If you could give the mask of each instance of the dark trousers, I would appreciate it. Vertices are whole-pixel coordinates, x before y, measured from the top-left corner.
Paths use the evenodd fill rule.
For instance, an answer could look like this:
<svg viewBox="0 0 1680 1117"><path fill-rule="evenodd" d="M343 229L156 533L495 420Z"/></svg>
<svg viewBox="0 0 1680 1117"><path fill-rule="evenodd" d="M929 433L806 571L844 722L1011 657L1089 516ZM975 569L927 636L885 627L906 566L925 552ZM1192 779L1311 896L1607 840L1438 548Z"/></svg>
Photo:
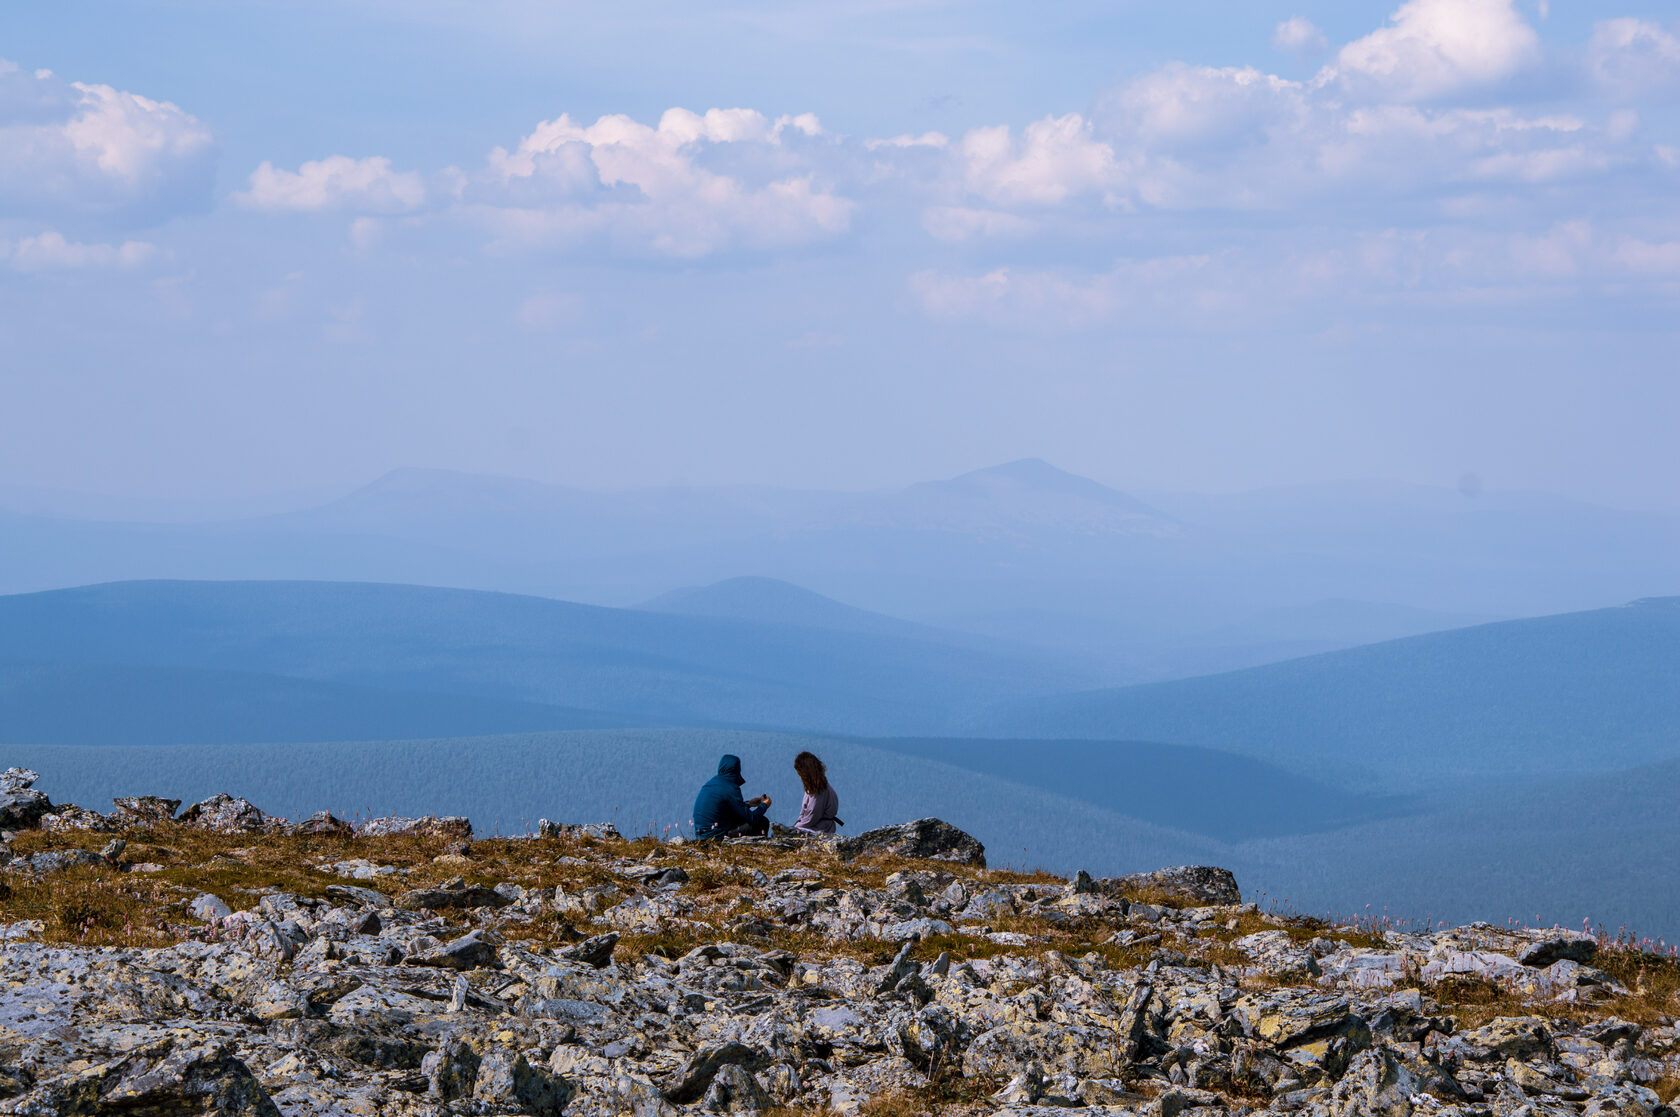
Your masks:
<svg viewBox="0 0 1680 1117"><path fill-rule="evenodd" d="M736 837L741 836L763 836L768 834L769 826L767 818L761 813L755 812L754 817L724 832L724 836Z"/></svg>
<svg viewBox="0 0 1680 1117"><path fill-rule="evenodd" d="M696 836L698 840L714 840L730 837L753 836L766 836L769 832L769 824L764 812L764 808L761 806L753 810L751 818L732 827L720 827Z"/></svg>

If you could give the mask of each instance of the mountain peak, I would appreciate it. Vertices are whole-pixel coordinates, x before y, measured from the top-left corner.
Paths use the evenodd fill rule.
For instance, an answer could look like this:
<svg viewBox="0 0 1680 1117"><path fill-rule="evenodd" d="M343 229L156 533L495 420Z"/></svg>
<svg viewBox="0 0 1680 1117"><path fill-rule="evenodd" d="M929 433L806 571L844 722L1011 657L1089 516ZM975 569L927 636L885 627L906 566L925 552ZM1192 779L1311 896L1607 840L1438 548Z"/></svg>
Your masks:
<svg viewBox="0 0 1680 1117"><path fill-rule="evenodd" d="M1092 479L1066 471L1040 458L1021 459L968 472L950 480L934 484L978 493L1006 487L1098 503L1134 514L1170 521L1172 517L1129 495Z"/></svg>

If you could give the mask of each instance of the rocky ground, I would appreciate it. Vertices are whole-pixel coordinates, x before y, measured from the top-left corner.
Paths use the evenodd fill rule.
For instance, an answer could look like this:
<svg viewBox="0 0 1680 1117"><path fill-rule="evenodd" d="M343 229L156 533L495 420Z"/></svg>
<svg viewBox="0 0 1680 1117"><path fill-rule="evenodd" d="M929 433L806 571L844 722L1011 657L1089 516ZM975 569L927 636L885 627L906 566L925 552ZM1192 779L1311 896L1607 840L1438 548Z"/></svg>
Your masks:
<svg viewBox="0 0 1680 1117"><path fill-rule="evenodd" d="M1339 924L1256 909L1222 869L1198 868L1103 880L988 870L979 842L933 819L835 841L776 837L706 846L620 838L610 827L541 825L535 837L475 839L466 819L278 820L226 795L189 807L157 798L119 799L110 814L51 804L27 771L0 774L0 1113L31 1114L787 1114L1234 1117L1269 1112L1343 1116L1666 1117L1680 1076L1680 965L1656 951L1583 933L1474 926L1428 930Z"/></svg>

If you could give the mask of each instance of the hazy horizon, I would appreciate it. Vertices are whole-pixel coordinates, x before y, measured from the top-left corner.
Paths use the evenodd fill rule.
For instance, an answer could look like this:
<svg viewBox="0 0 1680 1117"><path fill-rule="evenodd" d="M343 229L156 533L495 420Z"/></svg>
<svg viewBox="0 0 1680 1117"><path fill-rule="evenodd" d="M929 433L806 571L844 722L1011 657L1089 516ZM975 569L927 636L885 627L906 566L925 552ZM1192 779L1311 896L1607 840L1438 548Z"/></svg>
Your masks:
<svg viewBox="0 0 1680 1117"><path fill-rule="evenodd" d="M978 0L586 7L508 0L221 5L205 0L93 0L74 17L50 5L9 5L0 18L0 485L197 501L351 488L400 465L518 476L588 488L758 482L813 489L879 489L1034 456L1124 490L1218 492L1359 477L1540 492L1622 508L1680 508L1670 443L1680 384L1673 374L1680 247L1671 201L1680 183L1680 39L1669 6L1636 0L1593 11L1521 0L1235 3L1166 8L1085 0L1034 11Z"/></svg>
<svg viewBox="0 0 1680 1117"><path fill-rule="evenodd" d="M1478 474L1430 482L1379 476L1333 476L1315 480L1223 488L1198 488L1129 484L1063 470L1055 462L1037 455L1004 462L988 463L945 476L913 476L880 484L782 485L772 480L722 479L710 482L645 482L618 484L586 484L516 473L398 464L361 478L307 488L256 489L209 494L186 489L112 488L92 489L0 483L0 510L23 514L76 519L168 523L247 518L301 511L329 504L399 475L433 473L539 485L605 495L653 490L766 488L797 492L863 495L896 491L916 485L986 473L1026 462L1040 462L1145 502L1176 497L1236 497L1282 490L1408 490L1459 494L1469 506L1486 497L1553 499L1619 511L1665 513L1680 512L1680 503L1649 505L1574 497L1545 489L1487 487Z"/></svg>

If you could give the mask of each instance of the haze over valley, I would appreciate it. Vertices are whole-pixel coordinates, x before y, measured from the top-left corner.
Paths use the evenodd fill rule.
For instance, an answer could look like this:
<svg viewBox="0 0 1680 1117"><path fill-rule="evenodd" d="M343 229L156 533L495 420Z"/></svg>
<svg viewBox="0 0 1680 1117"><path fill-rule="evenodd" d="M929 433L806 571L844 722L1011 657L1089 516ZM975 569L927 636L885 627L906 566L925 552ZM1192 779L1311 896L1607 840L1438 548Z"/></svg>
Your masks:
<svg viewBox="0 0 1680 1117"><path fill-rule="evenodd" d="M1680 597L1654 596L1674 575L1678 520L1524 496L1367 485L1147 503L1033 460L897 491L655 490L602 494L485 477L402 470L331 504L271 515L174 524L13 514L0 570L15 588L55 575L112 580L0 596L0 733L15 761L57 773L59 795L98 801L147 776L186 800L235 785L271 796L270 810L427 808L518 831L562 801L635 830L681 826L686 785L722 750L747 758L749 781L790 799L783 753L813 748L846 785L848 826L871 825L908 813L950 814L1017 864L1118 874L1160 861L1212 861L1238 868L1251 886L1309 910L1356 910L1372 902L1445 919L1594 916L1665 932L1680 928L1680 892L1631 886L1627 843L1669 843L1662 806L1680 775ZM1533 828L1560 808L1576 820L1568 879ZM355 788L368 802L335 800L333 788Z"/></svg>
<svg viewBox="0 0 1680 1117"><path fill-rule="evenodd" d="M827 763L843 837L935 816L984 846L993 864L1073 881L1032 934L1101 907L1079 878L1220 866L1235 873L1244 898L1298 912L1387 912L1433 923L1585 921L1680 941L1680 13L1660 0L84 0L0 5L0 956L41 945L6 928L40 919L54 942L84 939L82 888L147 937L206 888L106 810L113 796L244 797L294 821L328 808L342 816L468 816L480 835L612 821L629 836L689 841L702 783L732 806L720 758L742 761L746 796L768 795L771 822L823 823L827 795L805 750ZM445 891L484 901L457 824L376 847ZM1235 968L1254 913L1170 918ZM879 885L922 917L993 909L942 898L949 881ZM1100 938L1042 940L1115 961L1151 931L1103 923ZM520 879L549 898L520 910L558 919L570 862ZM1173 1087L1198 1088L1187 1039L1148 1056ZM445 1090L417 1055L381 1072L414 1097ZM260 849L242 836L200 858L315 850L316 829ZM0 1110L12 1103L6 1008L0 1003ZM1660 1104L1540 1117L1672 1117ZM636 904L665 902L623 863L599 878L635 882ZM1092 884L1110 906L1104 919L1151 893ZM1442 1095L1506 1117L1514 1095ZM1680 1038L1658 1102L1680 1109ZM1537 1068L1521 1104L1541 1108L1556 1068ZM1170 938L1126 965L1176 965ZM1324 1117L1330 1096L1293 1096L1296 1113ZM678 847L626 842L649 865ZM778 904L813 878L772 882Z"/></svg>

